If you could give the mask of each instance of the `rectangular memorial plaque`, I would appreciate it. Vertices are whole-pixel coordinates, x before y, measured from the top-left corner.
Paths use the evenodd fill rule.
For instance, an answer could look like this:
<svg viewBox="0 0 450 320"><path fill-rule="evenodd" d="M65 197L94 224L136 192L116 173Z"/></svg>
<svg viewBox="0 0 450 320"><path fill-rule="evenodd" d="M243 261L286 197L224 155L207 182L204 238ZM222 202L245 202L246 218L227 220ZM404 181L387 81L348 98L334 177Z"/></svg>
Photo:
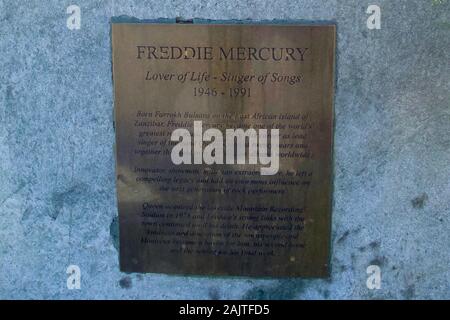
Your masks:
<svg viewBox="0 0 450 320"><path fill-rule="evenodd" d="M120 266L123 271L179 274L324 277L328 275L330 242L334 62L335 50L335 25L218 25L115 23L112 27L113 73L115 96L116 161L118 204L120 227Z"/></svg>

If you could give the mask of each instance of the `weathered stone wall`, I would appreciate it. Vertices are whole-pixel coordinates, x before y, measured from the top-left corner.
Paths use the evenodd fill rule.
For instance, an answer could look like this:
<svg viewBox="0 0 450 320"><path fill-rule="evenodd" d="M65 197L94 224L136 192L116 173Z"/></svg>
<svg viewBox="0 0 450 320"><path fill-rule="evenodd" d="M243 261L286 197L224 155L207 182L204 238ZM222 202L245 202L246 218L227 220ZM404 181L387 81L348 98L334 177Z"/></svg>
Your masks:
<svg viewBox="0 0 450 320"><path fill-rule="evenodd" d="M0 0L0 298L224 298L332 298L450 298L450 99L449 95L450 5L449 0L373 0L319 1L315 0L173 1L21 1ZM337 22L338 34L335 121L332 276L326 280L189 277L148 274L124 274L119 272L117 246L117 213L115 192L112 113L113 105L111 71L110 18L121 15L150 19L173 17L223 19L282 19L329 20ZM372 264L380 265L382 275L382 289L370 291L366 286L366 267ZM81 267L81 290L67 290L66 269L71 263ZM368 30L366 7L374 3L381 7L381 30ZM68 30L66 9L71 3L81 7L81 30Z"/></svg>

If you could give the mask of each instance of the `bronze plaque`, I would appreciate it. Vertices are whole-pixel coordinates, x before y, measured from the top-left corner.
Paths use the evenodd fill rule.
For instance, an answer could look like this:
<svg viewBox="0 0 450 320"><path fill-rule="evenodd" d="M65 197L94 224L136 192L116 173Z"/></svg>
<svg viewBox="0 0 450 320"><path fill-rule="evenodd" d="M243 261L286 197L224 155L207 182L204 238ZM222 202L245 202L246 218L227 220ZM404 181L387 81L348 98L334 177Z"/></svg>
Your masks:
<svg viewBox="0 0 450 320"><path fill-rule="evenodd" d="M112 27L113 72L115 99L116 161L118 203L120 227L120 267L122 271L207 275L324 277L328 275L330 243L335 25L219 25L115 23Z"/></svg>

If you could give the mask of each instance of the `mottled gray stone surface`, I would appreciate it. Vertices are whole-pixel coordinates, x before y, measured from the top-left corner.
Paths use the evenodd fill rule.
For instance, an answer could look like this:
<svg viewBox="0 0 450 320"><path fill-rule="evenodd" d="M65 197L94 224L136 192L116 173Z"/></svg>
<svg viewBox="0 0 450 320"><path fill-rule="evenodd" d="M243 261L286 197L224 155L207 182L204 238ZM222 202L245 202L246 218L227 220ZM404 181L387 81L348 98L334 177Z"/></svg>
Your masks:
<svg viewBox="0 0 450 320"><path fill-rule="evenodd" d="M139 298L200 298L280 298L284 299L337 298L450 298L450 98L449 93L450 5L448 0L433 4L433 0L320 1L316 0L174 1L26 1L0 0L0 298ZM338 28L337 73L335 111L335 172L333 222L332 276L327 280L188 277L148 274L126 274L119 272L118 261L113 142L110 17L121 15L152 19L176 17L222 19L299 19L336 21ZM382 289L370 291L366 286L366 267L371 264L380 265L382 273ZM369 30L366 26L368 4L379 4L382 11L382 30ZM66 7L72 3L81 7L81 29L71 31L66 26ZM81 267L81 290L67 290L66 269L71 263Z"/></svg>

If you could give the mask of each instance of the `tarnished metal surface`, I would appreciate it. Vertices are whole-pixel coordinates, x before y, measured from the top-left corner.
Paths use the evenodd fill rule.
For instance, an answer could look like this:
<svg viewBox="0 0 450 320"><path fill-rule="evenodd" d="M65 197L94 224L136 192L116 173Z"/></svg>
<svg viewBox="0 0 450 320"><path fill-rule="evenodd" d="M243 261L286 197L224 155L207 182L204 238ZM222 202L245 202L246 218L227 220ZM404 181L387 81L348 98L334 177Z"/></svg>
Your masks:
<svg viewBox="0 0 450 320"><path fill-rule="evenodd" d="M112 24L118 202L120 226L120 263L122 271L187 274L324 277L329 270L332 141L335 26L231 25L192 25ZM250 161L251 139L246 141L244 161L238 161L239 153L227 132L231 129L241 129L249 133L254 132L256 159ZM178 141L171 141L172 132L181 128L187 129L191 135L188 149L183 149L184 163L175 164L171 155ZM269 163L262 158L261 134L265 129L268 135L270 154L274 156L275 129L279 134L279 164ZM215 163L206 157L216 139L225 147L210 153ZM263 168L269 168L273 170L265 175Z"/></svg>

